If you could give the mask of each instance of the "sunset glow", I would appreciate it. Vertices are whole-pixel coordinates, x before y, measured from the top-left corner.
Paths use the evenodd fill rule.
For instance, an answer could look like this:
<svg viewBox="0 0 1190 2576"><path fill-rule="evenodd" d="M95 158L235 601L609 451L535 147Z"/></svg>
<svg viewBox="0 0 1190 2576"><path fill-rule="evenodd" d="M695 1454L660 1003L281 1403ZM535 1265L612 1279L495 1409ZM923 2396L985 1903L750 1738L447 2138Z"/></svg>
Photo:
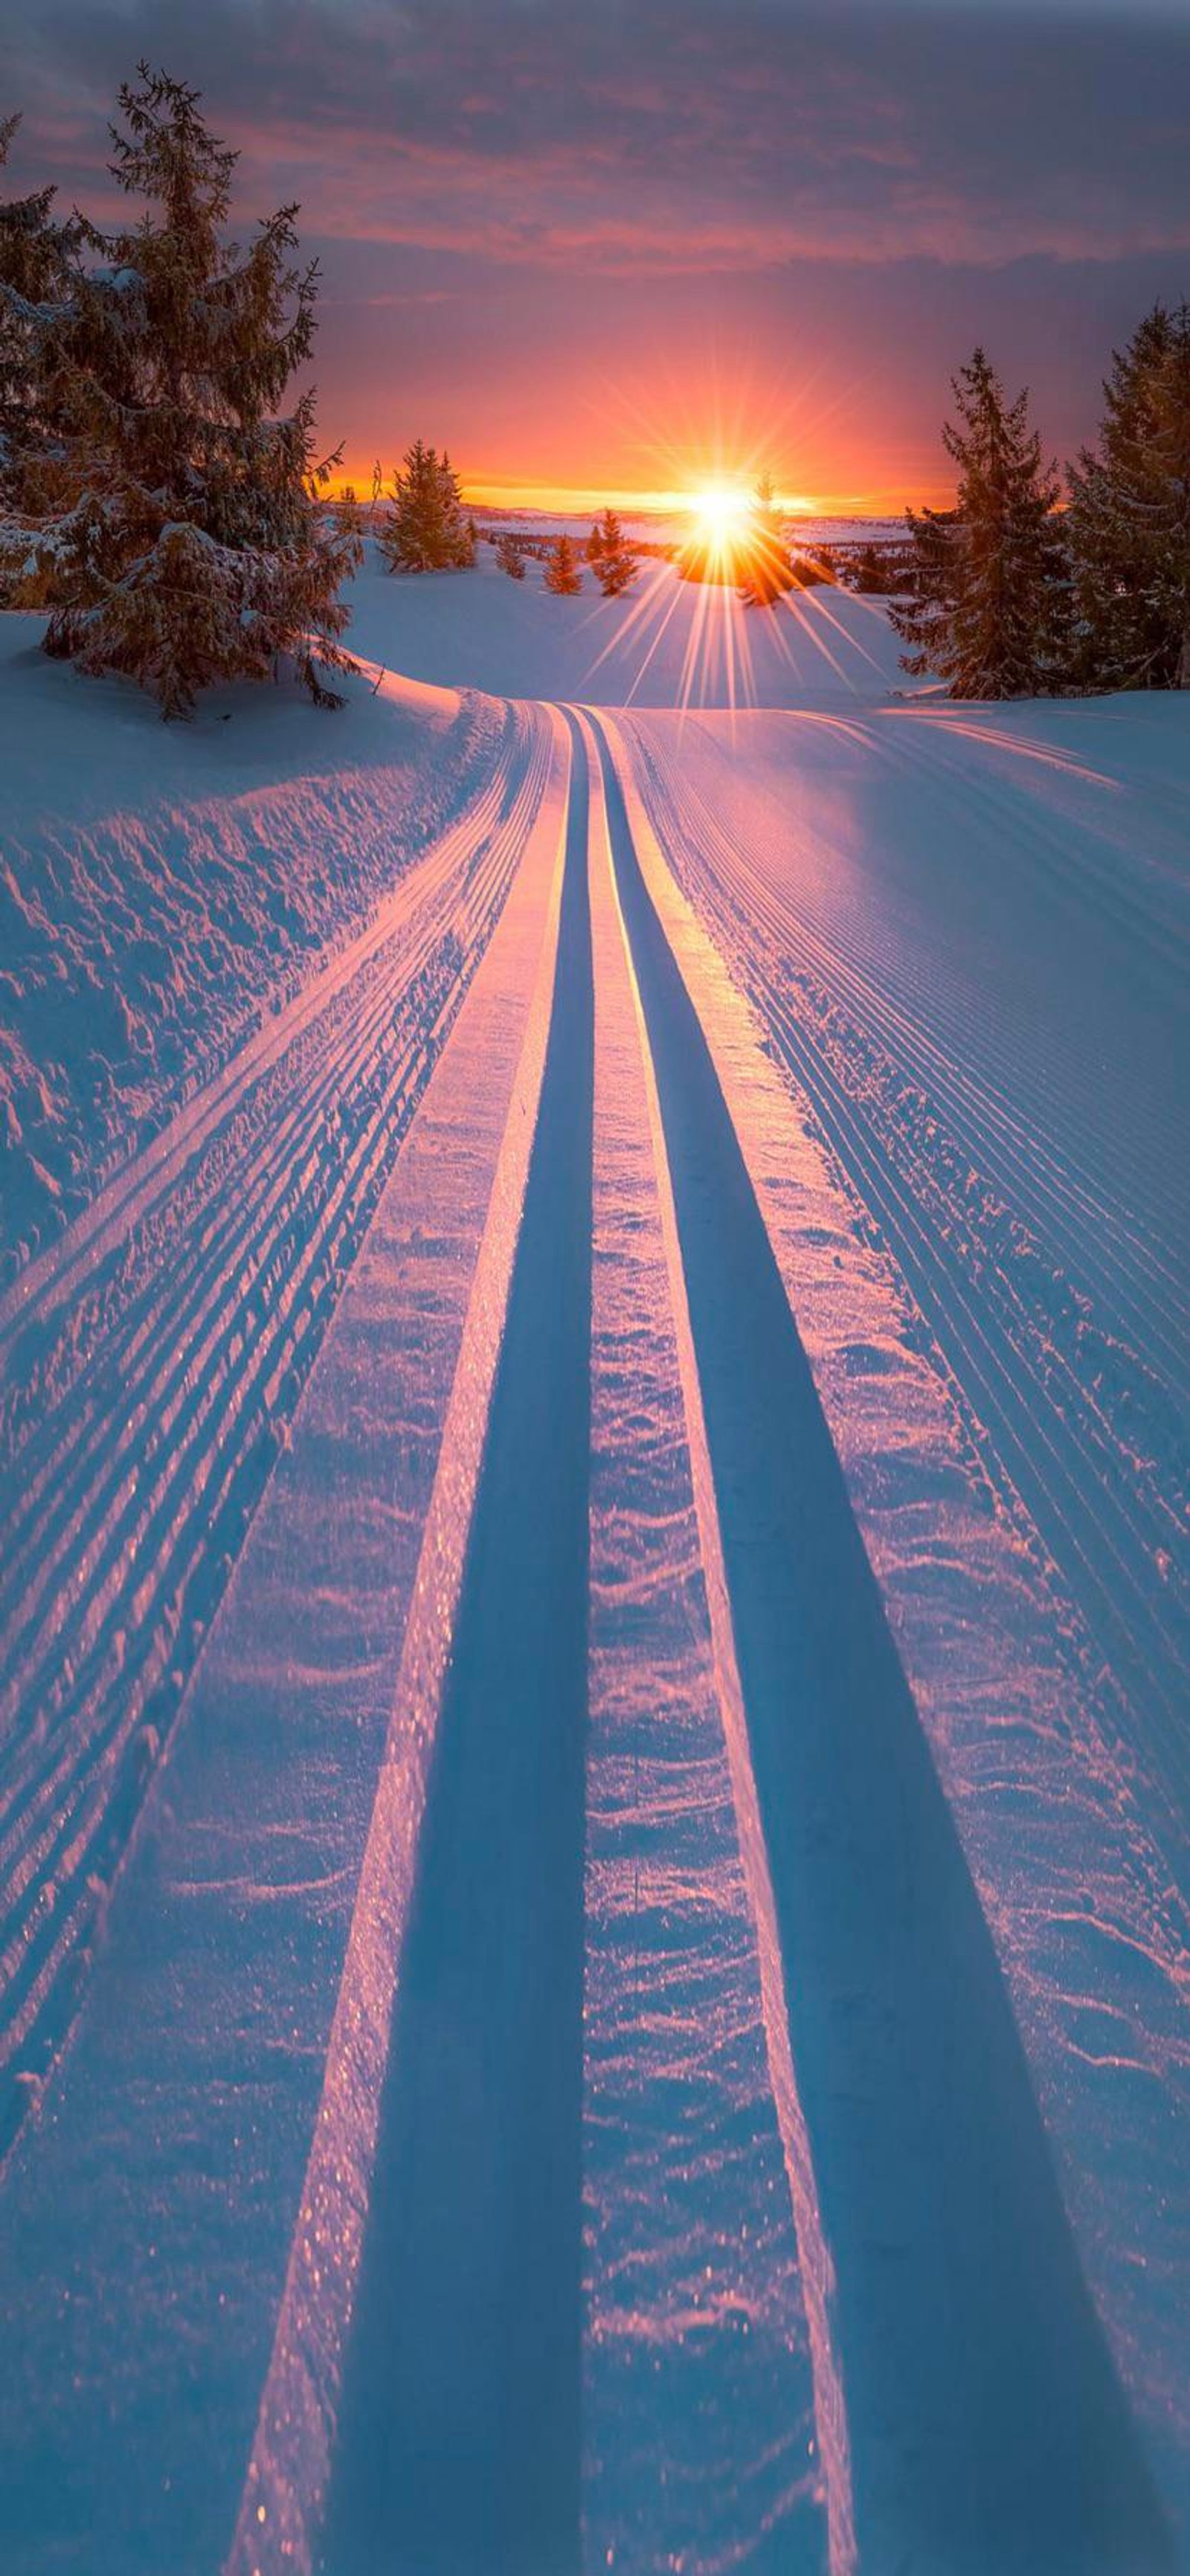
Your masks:
<svg viewBox="0 0 1190 2576"><path fill-rule="evenodd" d="M1184 1207L1190 711L1190 0L301 0L51 0L16 12L0 104L0 2303L0 2576L651 2576L893 2576L1190 2576L1190 1939L1189 1225Z"/></svg>
<svg viewBox="0 0 1190 2576"><path fill-rule="evenodd" d="M698 536L723 557L733 554L738 548L749 522L751 503L746 492L728 483L714 483L703 488L695 495L691 506Z"/></svg>

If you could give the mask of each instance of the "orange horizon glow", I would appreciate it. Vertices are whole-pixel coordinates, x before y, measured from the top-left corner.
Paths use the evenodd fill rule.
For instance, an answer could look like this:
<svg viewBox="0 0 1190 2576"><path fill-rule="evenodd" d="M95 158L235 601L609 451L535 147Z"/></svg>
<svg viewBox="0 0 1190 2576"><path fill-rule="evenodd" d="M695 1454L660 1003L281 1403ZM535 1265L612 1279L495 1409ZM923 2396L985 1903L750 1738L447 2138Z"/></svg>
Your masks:
<svg viewBox="0 0 1190 2576"><path fill-rule="evenodd" d="M503 480L497 477L463 475L464 504L478 510L530 511L567 517L593 518L609 506L622 515L685 516L697 508L699 486L644 487ZM788 517L808 519L902 519L906 507L944 509L954 504L953 485L912 490L882 487L860 492L814 494L777 489L774 496L778 508ZM333 477L329 488L336 497L349 487L365 501L372 489L372 462L354 468L348 465Z"/></svg>
<svg viewBox="0 0 1190 2576"><path fill-rule="evenodd" d="M660 352L655 369L593 375L573 385L560 382L523 428L517 407L493 393L493 412L477 435L455 402L444 401L435 418L411 419L405 403L380 451L388 473L417 428L449 450L470 507L588 517L609 506L620 513L685 518L697 493L721 489L753 494L762 475L771 484L779 510L791 519L901 519L907 503L947 506L954 496L943 456L914 449L892 430L883 442L858 426L873 419L873 389L861 377L843 383L812 365L774 380L766 352L728 361L713 347L690 351L679 365ZM358 433L345 441L349 477L365 492L371 489L372 460L354 472L362 445Z"/></svg>

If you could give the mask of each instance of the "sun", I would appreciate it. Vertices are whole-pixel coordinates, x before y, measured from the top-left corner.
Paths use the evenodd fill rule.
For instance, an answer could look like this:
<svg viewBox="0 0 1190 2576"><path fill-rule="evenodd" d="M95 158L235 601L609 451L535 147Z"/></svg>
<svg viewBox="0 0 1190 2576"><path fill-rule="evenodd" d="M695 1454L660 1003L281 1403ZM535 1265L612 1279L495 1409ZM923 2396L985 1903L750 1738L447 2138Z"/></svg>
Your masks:
<svg viewBox="0 0 1190 2576"><path fill-rule="evenodd" d="M727 553L738 543L744 532L750 512L749 498L741 489L726 483L718 482L703 487L692 497L691 508L699 535L706 544Z"/></svg>

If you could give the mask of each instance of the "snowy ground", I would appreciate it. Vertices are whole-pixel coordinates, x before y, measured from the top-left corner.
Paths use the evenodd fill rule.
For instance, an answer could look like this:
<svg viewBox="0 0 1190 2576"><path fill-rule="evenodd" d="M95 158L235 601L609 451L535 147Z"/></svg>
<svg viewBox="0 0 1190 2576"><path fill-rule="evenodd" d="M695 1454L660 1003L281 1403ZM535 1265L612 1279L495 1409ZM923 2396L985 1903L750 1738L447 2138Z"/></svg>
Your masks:
<svg viewBox="0 0 1190 2576"><path fill-rule="evenodd" d="M597 705L671 708L680 704L783 706L826 703L900 685L896 643L880 606L841 592L805 594L796 611L776 619L745 615L720 587L680 584L667 564L646 560L628 601L605 602L588 569L579 595L557 599L543 592L541 565L530 562L523 584L502 573L487 545L481 545L475 573L439 577L425 598L426 584L392 581L372 552L354 587L352 640L360 652L424 681Z"/></svg>
<svg viewBox="0 0 1190 2576"><path fill-rule="evenodd" d="M1 1059L11 1090L0 1305L2 2053L0 2524L13 2570L547 2576L583 2569L1123 2576L1190 2565L1190 2376L1186 1025L1190 732L1174 700L967 710L903 694L883 613L832 593L771 619L655 572L628 603L553 599L484 567L428 584L361 575L354 640L371 667L333 720L278 692L213 704L186 733L35 658L32 621L11 621L1 706L6 858Z"/></svg>

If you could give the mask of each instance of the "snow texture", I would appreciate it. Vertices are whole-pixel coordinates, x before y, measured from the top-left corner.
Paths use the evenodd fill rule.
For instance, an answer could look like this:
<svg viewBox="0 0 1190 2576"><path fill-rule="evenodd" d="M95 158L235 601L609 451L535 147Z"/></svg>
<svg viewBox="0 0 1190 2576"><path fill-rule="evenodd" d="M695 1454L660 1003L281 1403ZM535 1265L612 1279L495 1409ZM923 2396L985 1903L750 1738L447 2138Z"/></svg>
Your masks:
<svg viewBox="0 0 1190 2576"><path fill-rule="evenodd" d="M475 572L355 584L361 678L332 718L287 689L230 693L172 733L130 691L40 662L34 620L5 620L2 1055L9 1095L0 1322L3 1936L0 2521L13 2574L546 2576L592 2571L1144 2576L1188 2564L1190 2428L1186 1126L1190 749L1182 706L1153 698L961 710L901 688L884 612L832 591L759 612L650 567L624 600L552 599L481 552Z"/></svg>

